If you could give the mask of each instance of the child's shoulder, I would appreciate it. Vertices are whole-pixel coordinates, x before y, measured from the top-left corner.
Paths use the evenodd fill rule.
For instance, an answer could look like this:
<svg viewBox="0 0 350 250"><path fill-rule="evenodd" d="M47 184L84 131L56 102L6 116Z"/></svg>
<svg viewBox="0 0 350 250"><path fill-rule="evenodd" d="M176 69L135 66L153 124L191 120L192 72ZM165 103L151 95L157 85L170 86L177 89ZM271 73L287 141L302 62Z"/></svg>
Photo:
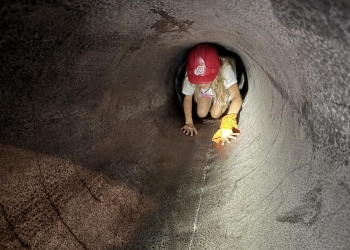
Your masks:
<svg viewBox="0 0 350 250"><path fill-rule="evenodd" d="M228 57L224 56L226 57L221 57L222 66L226 66L228 65L235 66L236 64L236 62L234 58L232 57Z"/></svg>

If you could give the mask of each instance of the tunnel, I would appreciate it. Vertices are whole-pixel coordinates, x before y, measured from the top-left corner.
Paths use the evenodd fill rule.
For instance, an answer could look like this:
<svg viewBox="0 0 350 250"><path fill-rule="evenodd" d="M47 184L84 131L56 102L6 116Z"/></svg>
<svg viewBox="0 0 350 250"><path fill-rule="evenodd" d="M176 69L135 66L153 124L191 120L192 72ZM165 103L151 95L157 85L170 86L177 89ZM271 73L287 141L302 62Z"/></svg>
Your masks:
<svg viewBox="0 0 350 250"><path fill-rule="evenodd" d="M1 5L1 28L0 203L0 249L216 249L243 250L350 249L350 195L349 144L350 12L350 3L346 0L325 1L309 0L185 1L153 0L149 1L129 0L57 0L4 0ZM195 119L198 135L190 137L183 134L180 129L185 123L182 107L178 101L175 85L179 69L185 61L189 49L200 43L216 44L239 56L245 68L249 88L243 102L239 123L240 135L230 144L223 146L214 144L211 139L220 124L220 119Z"/></svg>

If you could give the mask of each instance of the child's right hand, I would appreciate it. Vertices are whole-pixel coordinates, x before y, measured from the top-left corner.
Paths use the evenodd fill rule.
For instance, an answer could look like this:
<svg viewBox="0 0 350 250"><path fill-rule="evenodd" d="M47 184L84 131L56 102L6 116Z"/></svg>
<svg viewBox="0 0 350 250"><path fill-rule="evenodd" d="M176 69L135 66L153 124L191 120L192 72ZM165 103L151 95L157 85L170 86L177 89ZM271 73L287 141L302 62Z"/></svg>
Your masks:
<svg viewBox="0 0 350 250"><path fill-rule="evenodd" d="M183 132L184 133L187 135L193 136L193 134L197 135L198 133L196 129L193 124L186 124L186 125L181 128L181 129Z"/></svg>

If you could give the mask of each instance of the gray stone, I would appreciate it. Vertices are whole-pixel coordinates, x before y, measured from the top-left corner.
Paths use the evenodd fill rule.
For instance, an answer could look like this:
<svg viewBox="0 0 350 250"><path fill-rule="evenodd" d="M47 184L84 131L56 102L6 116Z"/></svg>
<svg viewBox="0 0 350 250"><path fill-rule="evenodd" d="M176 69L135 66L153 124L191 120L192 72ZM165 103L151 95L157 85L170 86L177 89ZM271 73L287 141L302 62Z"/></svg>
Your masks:
<svg viewBox="0 0 350 250"><path fill-rule="evenodd" d="M0 249L9 249L268 249L350 249L350 201L349 138L350 6L349 1L254 0L244 1L112 1L108 0L92 1L5 1L1 5L0 65L1 85L0 110ZM185 120L174 91L175 75L190 48L201 41L217 43L240 55L246 67L250 87L240 115L240 136L228 146L222 147L211 144L211 137L220 123L195 121L200 134L188 138L179 131Z"/></svg>

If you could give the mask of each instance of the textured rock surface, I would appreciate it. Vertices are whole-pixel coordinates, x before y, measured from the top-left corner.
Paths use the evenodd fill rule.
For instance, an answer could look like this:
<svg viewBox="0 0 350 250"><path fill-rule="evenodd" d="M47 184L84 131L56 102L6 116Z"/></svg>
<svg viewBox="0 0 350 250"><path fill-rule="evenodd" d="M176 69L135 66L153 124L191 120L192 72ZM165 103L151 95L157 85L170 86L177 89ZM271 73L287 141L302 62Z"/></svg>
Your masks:
<svg viewBox="0 0 350 250"><path fill-rule="evenodd" d="M257 1L83 1L7 1L1 5L0 38L1 54L0 149L0 249L346 249L350 248L350 203L349 136L350 6L346 0L330 1L273 0ZM174 76L188 49L199 42L215 42L238 53L246 65L250 85L240 118L241 136L226 148L213 146L209 139L219 124L198 122L199 136L187 139L180 130L184 117L173 92Z"/></svg>

